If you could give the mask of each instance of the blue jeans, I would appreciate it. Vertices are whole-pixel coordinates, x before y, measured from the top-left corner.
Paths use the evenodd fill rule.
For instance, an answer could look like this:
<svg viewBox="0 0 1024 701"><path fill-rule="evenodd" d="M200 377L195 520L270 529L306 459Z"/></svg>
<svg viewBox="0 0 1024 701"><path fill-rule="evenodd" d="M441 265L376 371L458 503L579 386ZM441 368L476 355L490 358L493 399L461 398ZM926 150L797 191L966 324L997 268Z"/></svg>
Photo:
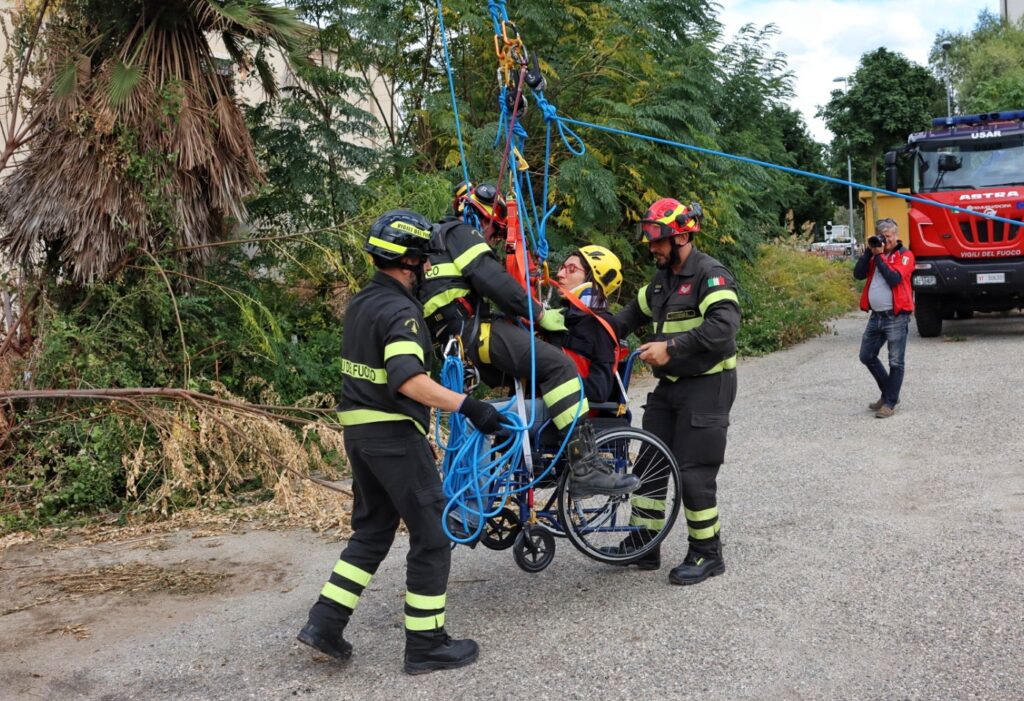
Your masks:
<svg viewBox="0 0 1024 701"><path fill-rule="evenodd" d="M895 407L898 402L904 375L904 362L910 316L908 312L898 313L872 311L863 334L859 358L872 374L879 388L884 403L890 407ZM887 343L888 347L889 370L888 372L878 357L882 346Z"/></svg>

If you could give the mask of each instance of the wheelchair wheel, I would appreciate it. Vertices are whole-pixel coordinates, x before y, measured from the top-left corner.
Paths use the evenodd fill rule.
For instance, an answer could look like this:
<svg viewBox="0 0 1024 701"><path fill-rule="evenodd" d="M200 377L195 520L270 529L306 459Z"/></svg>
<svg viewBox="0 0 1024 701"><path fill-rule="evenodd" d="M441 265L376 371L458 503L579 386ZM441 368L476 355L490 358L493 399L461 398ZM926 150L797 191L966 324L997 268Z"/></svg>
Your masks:
<svg viewBox="0 0 1024 701"><path fill-rule="evenodd" d="M513 548L513 556L517 565L526 572L535 573L539 572L546 568L554 558L555 548L554 536L542 528L535 526L525 526L516 537Z"/></svg>
<svg viewBox="0 0 1024 701"><path fill-rule="evenodd" d="M484 531L480 541L487 548L493 550L502 550L512 547L521 528L517 512L509 508L504 508L496 515L487 519Z"/></svg>
<svg viewBox="0 0 1024 701"><path fill-rule="evenodd" d="M559 518L566 535L576 548L591 558L605 563L623 565L637 560L657 547L669 533L677 518L681 503L681 486L679 469L674 457L665 444L652 434L635 428L611 429L597 435L596 443L600 456L612 463L617 474L636 474L642 481L635 493L615 496L599 495L577 498L570 495L570 470L565 468L559 484L558 506Z"/></svg>

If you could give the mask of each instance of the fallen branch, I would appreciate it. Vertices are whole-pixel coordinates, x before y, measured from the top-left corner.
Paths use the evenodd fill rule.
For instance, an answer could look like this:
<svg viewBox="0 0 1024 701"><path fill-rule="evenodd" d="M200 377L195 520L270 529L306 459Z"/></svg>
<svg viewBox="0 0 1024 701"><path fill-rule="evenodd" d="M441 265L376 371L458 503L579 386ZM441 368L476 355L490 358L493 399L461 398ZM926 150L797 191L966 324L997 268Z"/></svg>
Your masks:
<svg viewBox="0 0 1024 701"><path fill-rule="evenodd" d="M47 399L53 400L70 399L81 399L124 402L155 426L156 422L139 400L166 399L184 402L201 412L203 402L230 411L258 416L276 421L330 428L338 427L321 420L334 410L312 408L249 404L189 390L173 388L115 388L117 389L63 390L12 390L0 391L0 402ZM256 451L266 459L298 477L307 480L327 489L351 496L351 491L338 486L334 482L303 473L287 464L260 446L254 445ZM248 437L228 422L211 414L213 420L241 440L250 442ZM293 416L283 413L288 411L306 413L317 417L312 419Z"/></svg>

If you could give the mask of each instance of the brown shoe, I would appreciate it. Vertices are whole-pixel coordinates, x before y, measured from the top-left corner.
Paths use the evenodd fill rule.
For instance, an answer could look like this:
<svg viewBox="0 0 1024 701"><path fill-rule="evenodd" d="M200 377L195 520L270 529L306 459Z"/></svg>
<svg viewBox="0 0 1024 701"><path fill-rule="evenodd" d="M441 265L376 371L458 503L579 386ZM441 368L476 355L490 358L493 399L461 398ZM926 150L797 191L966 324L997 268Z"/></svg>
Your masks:
<svg viewBox="0 0 1024 701"><path fill-rule="evenodd" d="M875 416L877 418L887 418L893 416L895 412L895 408L884 404L876 411Z"/></svg>
<svg viewBox="0 0 1024 701"><path fill-rule="evenodd" d="M877 412L885 405L884 398L881 398L875 402L869 403L868 408L873 412Z"/></svg>

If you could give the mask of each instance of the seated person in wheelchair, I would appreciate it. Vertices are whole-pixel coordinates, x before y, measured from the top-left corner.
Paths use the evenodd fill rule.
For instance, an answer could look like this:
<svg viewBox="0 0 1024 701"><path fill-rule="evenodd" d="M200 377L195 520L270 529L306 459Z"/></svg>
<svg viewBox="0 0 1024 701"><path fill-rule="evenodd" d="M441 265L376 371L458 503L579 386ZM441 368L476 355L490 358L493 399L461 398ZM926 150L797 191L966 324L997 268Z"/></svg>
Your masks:
<svg viewBox="0 0 1024 701"><path fill-rule="evenodd" d="M619 402L620 390L615 375L619 342L610 323L611 315L608 311L608 297L616 291L622 283L621 262L613 252L603 246L589 245L580 248L569 255L556 273L561 299L557 306L564 314L566 330L545 334L550 343L559 347L573 360L584 383L584 390L589 403Z"/></svg>

